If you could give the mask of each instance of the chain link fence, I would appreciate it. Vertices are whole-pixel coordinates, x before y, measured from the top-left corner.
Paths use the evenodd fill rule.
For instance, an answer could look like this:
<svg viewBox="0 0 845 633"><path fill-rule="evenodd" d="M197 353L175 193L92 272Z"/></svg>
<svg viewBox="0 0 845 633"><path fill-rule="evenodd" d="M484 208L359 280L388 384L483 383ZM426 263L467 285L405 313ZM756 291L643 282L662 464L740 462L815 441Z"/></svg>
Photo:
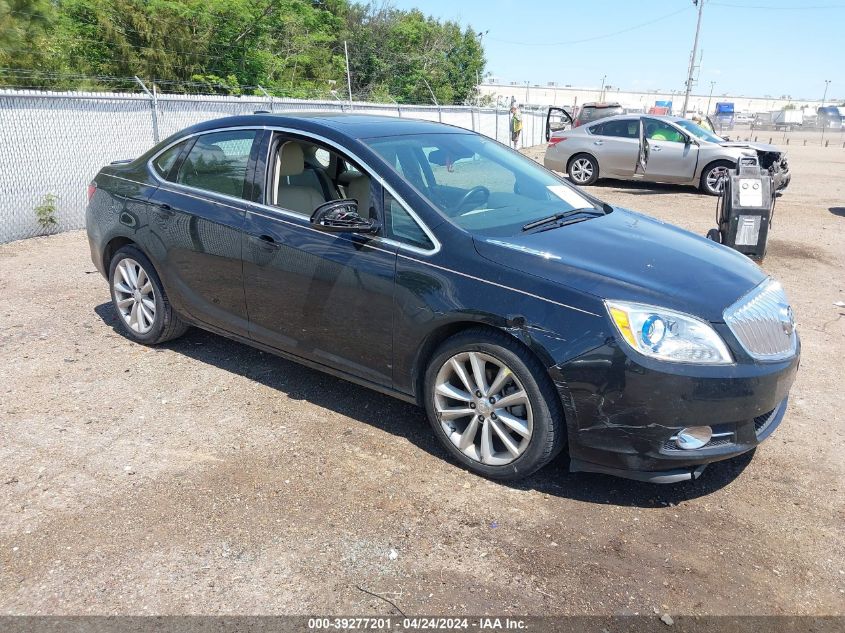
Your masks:
<svg viewBox="0 0 845 633"><path fill-rule="evenodd" d="M429 106L249 97L62 92L0 90L0 243L48 233L83 228L87 185L102 166L112 161L137 157L162 139L190 125L225 116L250 114L257 110L266 110L278 113L315 110L366 113L438 121L478 132L503 143L509 143L509 111L502 108L478 108L466 106ZM523 111L523 128L520 144L525 147L544 143L545 110ZM48 200L49 196L55 196L55 226L44 228L38 222L34 208Z"/></svg>

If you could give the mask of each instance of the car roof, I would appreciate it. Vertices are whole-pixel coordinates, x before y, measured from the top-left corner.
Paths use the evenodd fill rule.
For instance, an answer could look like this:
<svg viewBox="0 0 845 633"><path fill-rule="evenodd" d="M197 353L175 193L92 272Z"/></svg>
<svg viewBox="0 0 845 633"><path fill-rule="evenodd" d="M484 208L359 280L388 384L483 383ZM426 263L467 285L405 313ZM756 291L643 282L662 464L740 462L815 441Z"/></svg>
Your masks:
<svg viewBox="0 0 845 633"><path fill-rule="evenodd" d="M648 118L663 121L674 123L687 120L682 117L667 115L655 115L644 113L630 113L626 114L615 115L599 119L587 125L595 123L602 123L615 120L626 119Z"/></svg>
<svg viewBox="0 0 845 633"><path fill-rule="evenodd" d="M469 130L441 123L410 118L371 114L343 113L328 111L292 111L275 113L259 111L254 114L220 118L198 124L182 132L199 132L226 127L253 126L276 126L298 128L304 131L317 132L331 130L353 138L365 138L389 136L432 133L457 133L471 134Z"/></svg>
<svg viewBox="0 0 845 633"><path fill-rule="evenodd" d="M583 104L583 108L591 107L592 108L613 108L622 107L620 103L614 102L588 102Z"/></svg>

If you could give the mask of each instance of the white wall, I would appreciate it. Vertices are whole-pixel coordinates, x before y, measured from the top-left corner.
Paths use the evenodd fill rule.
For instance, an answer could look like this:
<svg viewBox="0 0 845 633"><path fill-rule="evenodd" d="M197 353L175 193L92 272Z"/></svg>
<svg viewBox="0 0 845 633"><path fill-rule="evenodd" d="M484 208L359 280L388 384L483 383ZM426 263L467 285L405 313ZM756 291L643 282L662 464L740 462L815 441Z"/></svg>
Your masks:
<svg viewBox="0 0 845 633"><path fill-rule="evenodd" d="M526 90L525 83L517 85L498 83L488 83L479 86L479 92L483 95L489 95L503 104L509 103L512 96L516 98L517 102L547 106L552 105L572 106L594 101L615 101L621 103L624 107L649 109L658 100L672 100L674 114L680 114L685 94L677 92L648 92L624 91L613 88L603 92L597 88L582 88L574 87L529 85ZM714 111L716 102L733 102L737 112L764 112L772 110L779 110L788 105L794 105L798 108L809 106L814 110L821 104L821 100L793 100L714 94L711 99L708 93L702 94L691 94L688 109L704 113L710 100L709 112Z"/></svg>

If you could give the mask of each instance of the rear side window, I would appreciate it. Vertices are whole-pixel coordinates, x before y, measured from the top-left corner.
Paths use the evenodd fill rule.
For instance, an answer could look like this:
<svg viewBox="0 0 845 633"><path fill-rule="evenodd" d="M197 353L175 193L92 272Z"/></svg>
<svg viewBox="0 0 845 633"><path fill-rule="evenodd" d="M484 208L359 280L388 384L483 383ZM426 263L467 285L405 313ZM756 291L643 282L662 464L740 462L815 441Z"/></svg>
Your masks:
<svg viewBox="0 0 845 633"><path fill-rule="evenodd" d="M153 160L153 166L158 175L166 179L179 156L185 146L186 142L184 141L173 146L161 154Z"/></svg>
<svg viewBox="0 0 845 633"><path fill-rule="evenodd" d="M594 134L613 137L630 138L637 138L639 134L639 125L637 121L632 119L626 120L615 120L597 124L590 127L590 131Z"/></svg>
<svg viewBox="0 0 845 633"><path fill-rule="evenodd" d="M180 184L235 197L243 197L249 159L257 131L245 130L232 131L207 134L199 137L180 167L176 180Z"/></svg>

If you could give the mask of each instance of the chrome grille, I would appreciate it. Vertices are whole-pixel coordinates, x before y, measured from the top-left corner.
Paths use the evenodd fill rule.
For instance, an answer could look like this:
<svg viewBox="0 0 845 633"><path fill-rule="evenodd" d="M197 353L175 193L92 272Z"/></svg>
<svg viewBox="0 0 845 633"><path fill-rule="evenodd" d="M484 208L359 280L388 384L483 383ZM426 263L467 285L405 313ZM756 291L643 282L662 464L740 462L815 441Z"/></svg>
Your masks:
<svg viewBox="0 0 845 633"><path fill-rule="evenodd" d="M769 279L724 311L724 320L745 350L752 358L763 361L773 361L785 359L793 355L796 351L797 341L793 314L781 285Z"/></svg>

